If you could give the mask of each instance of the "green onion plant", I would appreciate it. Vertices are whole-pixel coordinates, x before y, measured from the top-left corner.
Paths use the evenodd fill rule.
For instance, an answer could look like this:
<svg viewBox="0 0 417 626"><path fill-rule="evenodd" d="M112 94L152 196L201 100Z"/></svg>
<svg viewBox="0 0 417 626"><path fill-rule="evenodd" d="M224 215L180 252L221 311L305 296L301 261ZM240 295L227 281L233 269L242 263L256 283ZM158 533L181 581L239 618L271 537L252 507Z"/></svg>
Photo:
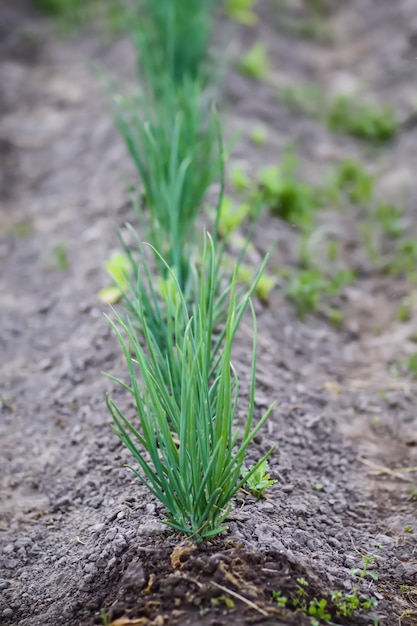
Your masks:
<svg viewBox="0 0 417 626"><path fill-rule="evenodd" d="M208 48L212 25L212 19L213 9L218 0L137 0L134 6L135 11L131 15L132 37L136 47L140 72L148 84L153 90L154 95L159 93L161 77L169 77L176 85L181 85L184 80L199 80L204 76L208 79Z"/></svg>
<svg viewBox="0 0 417 626"><path fill-rule="evenodd" d="M232 497L253 474L269 455L272 449L248 472L242 474L247 448L271 412L272 406L255 425L254 414L256 355L256 319L249 295L239 305L236 294L236 267L230 284L226 289L227 317L219 337L215 340L216 306L216 254L213 242L209 237L204 247L199 297L190 307L174 272L169 267L170 287L164 291L164 305L166 313L167 342L166 351L162 351L149 320L147 302L138 297L136 315L142 330L141 338L130 316L123 317L115 312L111 324L120 342L129 371L129 383L109 376L124 388L134 399L137 414L133 422L109 397L107 404L113 419L114 431L131 452L138 466L130 468L155 497L166 506L168 526L198 540L215 536L226 529L224 522L230 511ZM231 362L233 341L242 315L247 306L251 307L254 329L251 379L246 417L242 433L234 429L239 396L239 380Z"/></svg>
<svg viewBox="0 0 417 626"><path fill-rule="evenodd" d="M157 363L164 375L165 385L172 387L177 398L181 385L178 370L176 344L178 340L185 332L194 304L198 303L200 316L205 315L207 320L206 328L211 370L213 374L221 351L225 333L224 324L228 314L228 299L231 288L231 268L224 263L223 248L211 238L206 241L201 259L197 257L190 263L191 273L185 289L181 288L181 299L178 294L179 281L175 272L152 246L148 246L166 270L156 277L147 259L146 251L134 229L129 226L129 231L134 244L129 246L123 237L120 238L128 267L129 279L124 275L120 282L114 275L115 284L122 295L122 306L120 315L123 320L128 320L139 337L146 334L152 337L152 350L149 355L152 362ZM235 316L233 328L233 338L251 297L257 291L262 282L267 259L266 257L257 272L252 272L246 285L236 290L235 299ZM238 279L242 265L242 253L235 263Z"/></svg>
<svg viewBox="0 0 417 626"><path fill-rule="evenodd" d="M138 172L144 195L144 202L149 212L147 239L163 254L169 266L175 268L181 287L185 287L189 271L189 242L196 240L195 226L197 217L208 189L219 174L222 166L223 152L216 118L210 109L197 82L184 81L181 87L173 88L167 81L163 99L157 102L149 102L143 96L131 99L119 96L113 98L115 108L117 124ZM142 207L138 206L137 217L143 223Z"/></svg>

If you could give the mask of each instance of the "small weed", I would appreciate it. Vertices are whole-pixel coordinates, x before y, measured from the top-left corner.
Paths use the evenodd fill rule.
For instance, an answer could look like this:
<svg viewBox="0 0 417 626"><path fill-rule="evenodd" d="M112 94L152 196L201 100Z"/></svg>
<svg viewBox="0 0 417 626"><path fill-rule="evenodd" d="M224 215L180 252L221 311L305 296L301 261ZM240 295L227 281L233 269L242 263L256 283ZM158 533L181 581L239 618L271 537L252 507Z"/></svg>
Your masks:
<svg viewBox="0 0 417 626"><path fill-rule="evenodd" d="M64 244L59 244L53 248L51 254L52 260L52 264L53 268L59 271L66 271L69 267L68 255L66 247Z"/></svg>
<svg viewBox="0 0 417 626"><path fill-rule="evenodd" d="M127 256L121 253L115 252L108 261L105 262L105 268L112 279L114 283L112 286L106 287L100 290L98 296L101 301L108 304L116 304L123 296L123 294L129 283L131 265Z"/></svg>
<svg viewBox="0 0 417 626"><path fill-rule="evenodd" d="M368 556L364 555L362 558L363 562L363 566L362 570L355 568L350 571L351 575L358 575L358 580L351 594L344 594L339 591L333 592L331 598L336 607L338 615L345 617L352 617L355 611L359 609L368 612L378 604L376 598L366 596L358 593L361 584L366 578L370 578L374 581L378 579L377 573L369 569L369 565L377 559L374 555Z"/></svg>
<svg viewBox="0 0 417 626"><path fill-rule="evenodd" d="M409 322L412 316L411 306L408 298L405 298L401 303L397 311L397 318L400 322L404 323Z"/></svg>
<svg viewBox="0 0 417 626"><path fill-rule="evenodd" d="M413 378L417 378L417 352L415 353L414 353L408 357L405 363L405 367L409 371Z"/></svg>
<svg viewBox="0 0 417 626"><path fill-rule="evenodd" d="M104 609L101 609L100 616L102 623L103 626L110 626L111 622L111 620L109 616Z"/></svg>
<svg viewBox="0 0 417 626"><path fill-rule="evenodd" d="M388 236L393 238L397 238L402 234L403 230L401 223L401 219L403 215L402 210L390 203L384 202L379 204L374 208L373 214L383 233Z"/></svg>
<svg viewBox="0 0 417 626"><path fill-rule="evenodd" d="M276 283L275 278L268 275L269 274L264 273L259 279L256 286L255 291L256 294L261 301L266 302L268 301L271 290L273 289ZM239 281L246 285L250 284L252 282L254 275L254 271L252 267L240 263L238 270L237 275Z"/></svg>
<svg viewBox="0 0 417 626"><path fill-rule="evenodd" d="M306 614L313 618L311 622L312 626L318 626L323 623L328 624L333 624L332 617L330 610L332 609L339 617L352 617L357 610L368 612L377 606L377 600L358 593L361 584L366 578L377 579L377 574L373 571L369 571L369 565L375 560L375 556L364 556L363 561L364 565L362 570L351 570L351 575L358 575L358 580L351 594L344 594L340 591L336 591L331 594L331 600L333 607L329 606L329 601L325 598L314 598L308 601L308 582L302 577L296 578L296 591L288 598L283 596L280 591L272 592L272 598L277 602L278 606L283 607L291 606L291 608ZM379 622L377 617L375 617L373 623L377 626Z"/></svg>
<svg viewBox="0 0 417 626"><path fill-rule="evenodd" d="M262 204L268 207L272 213L284 220L304 228L311 227L314 213L321 205L321 196L316 189L300 180L296 175L297 161L290 152L285 157L281 166L263 168L259 175L259 183L260 195Z"/></svg>
<svg viewBox="0 0 417 626"><path fill-rule="evenodd" d="M392 110L388 107L379 107L363 104L356 97L342 96L337 97L332 101L327 103L323 95L323 89L315 84L303 84L295 86L291 85L279 88L278 93L281 102L287 106L317 118L324 118L330 131L343 132L364 140L380 143L391 140L396 134L398 127Z"/></svg>
<svg viewBox="0 0 417 626"><path fill-rule="evenodd" d="M340 245L338 241L333 240L328 243L327 250L327 257L330 262L334 262L339 258L340 254Z"/></svg>
<svg viewBox="0 0 417 626"><path fill-rule="evenodd" d="M312 626L319 626L320 622L329 623L331 616L327 609L327 600L323 598L319 600L313 599L309 604L307 614L317 619L312 620Z"/></svg>
<svg viewBox="0 0 417 626"><path fill-rule="evenodd" d="M407 525L406 527L405 525L404 532L407 533L413 533L413 526L411 525Z"/></svg>
<svg viewBox="0 0 417 626"><path fill-rule="evenodd" d="M246 482L247 487L248 487L251 493L255 498L260 499L264 494L267 489L277 481L270 479L270 475L267 470L267 461L266 459L262 462L261 462ZM248 471L254 470L254 466L250 466Z"/></svg>
<svg viewBox="0 0 417 626"><path fill-rule="evenodd" d="M256 15L253 10L257 0L226 0L225 9L226 14L228 18L240 23L251 26L257 23L258 19Z"/></svg>
<svg viewBox="0 0 417 626"><path fill-rule="evenodd" d="M327 317L331 324L335 326L339 326L343 323L344 319L344 315L343 314L338 308L332 307L327 307L327 306L322 308L322 312L325 317Z"/></svg>
<svg viewBox="0 0 417 626"><path fill-rule="evenodd" d="M347 199L349 203L356 205L367 205L372 201L374 190L374 177L365 170L362 164L352 159L347 159L339 164L331 178L328 186L327 193L329 199L338 202Z"/></svg>
<svg viewBox="0 0 417 626"><path fill-rule="evenodd" d="M35 231L34 225L29 222L25 222L21 221L23 222L18 222L10 226L7 230L7 234L19 238L25 238L31 236Z"/></svg>
<svg viewBox="0 0 417 626"><path fill-rule="evenodd" d="M326 296L337 296L345 286L351 284L354 279L353 273L349 270L338 270L332 277L328 277L318 268L295 270L289 280L286 287L286 294L296 305L298 315L302 318L306 316L309 312L317 311L322 298ZM340 318L340 312L337 312L336 322L338 323Z"/></svg>
<svg viewBox="0 0 417 626"><path fill-rule="evenodd" d="M306 612L306 602L308 583L303 577L296 578L297 586L297 590L292 597L292 602L294 607Z"/></svg>
<svg viewBox="0 0 417 626"><path fill-rule="evenodd" d="M324 489L324 485L321 483L313 483L312 486L313 489L317 491L323 491Z"/></svg>
<svg viewBox="0 0 417 626"><path fill-rule="evenodd" d="M231 182L237 192L249 189L251 186L251 182L249 178L245 172L239 167L235 166L231 169L230 178Z"/></svg>
<svg viewBox="0 0 417 626"><path fill-rule="evenodd" d="M295 303L297 310L298 317L304 318L309 312L316 311L321 297L326 292L327 286L327 282L322 272L316 269L307 269L294 272L289 281L285 289L286 295Z"/></svg>
<svg viewBox="0 0 417 626"><path fill-rule="evenodd" d="M212 598L211 597L211 602L212 606L224 606L227 608L232 609L235 607L235 603L233 599L223 594L218 597Z"/></svg>
<svg viewBox="0 0 417 626"><path fill-rule="evenodd" d="M294 26L292 29L293 33L301 37L323 44L331 44L334 40L331 29L324 23L322 19L313 16L312 18L304 20L298 25Z"/></svg>
<svg viewBox="0 0 417 626"><path fill-rule="evenodd" d="M330 130L335 131L341 131L361 139L377 142L385 142L391 140L397 132L397 127L392 110L388 107L379 108L359 103L356 97L339 96L331 104L327 114L327 124Z"/></svg>
<svg viewBox="0 0 417 626"><path fill-rule="evenodd" d="M281 595L283 594L279 591L273 591L272 593L272 597L276 602L278 606L282 608L286 607L288 602L288 598L284 596Z"/></svg>
<svg viewBox="0 0 417 626"><path fill-rule="evenodd" d="M251 78L261 81L265 81L268 77L270 72L270 68L267 50L263 44L259 43L253 46L242 58L238 64L238 67L242 73Z"/></svg>
<svg viewBox="0 0 417 626"><path fill-rule="evenodd" d="M267 137L267 131L265 127L261 125L257 125L253 130L250 137L252 143L256 146L261 146L265 144Z"/></svg>
<svg viewBox="0 0 417 626"><path fill-rule="evenodd" d="M319 114L323 106L323 97L321 88L317 85L313 84L304 84L306 85L292 86L287 86L279 88L278 93L280 99L282 103L289 107L310 115L315 116Z"/></svg>
<svg viewBox="0 0 417 626"><path fill-rule="evenodd" d="M228 196L224 196L221 201L219 221L218 222L218 229L221 237L226 238L241 225L250 213L250 209L249 205L243 204L240 205L234 210L232 200Z"/></svg>
<svg viewBox="0 0 417 626"><path fill-rule="evenodd" d="M409 279L413 279L415 276L417 264L417 239L398 239L395 248L392 258L385 263L385 268L388 273L394 275L407 275Z"/></svg>
<svg viewBox="0 0 417 626"><path fill-rule="evenodd" d="M413 486L410 486L409 491L409 500L417 502L417 487Z"/></svg>

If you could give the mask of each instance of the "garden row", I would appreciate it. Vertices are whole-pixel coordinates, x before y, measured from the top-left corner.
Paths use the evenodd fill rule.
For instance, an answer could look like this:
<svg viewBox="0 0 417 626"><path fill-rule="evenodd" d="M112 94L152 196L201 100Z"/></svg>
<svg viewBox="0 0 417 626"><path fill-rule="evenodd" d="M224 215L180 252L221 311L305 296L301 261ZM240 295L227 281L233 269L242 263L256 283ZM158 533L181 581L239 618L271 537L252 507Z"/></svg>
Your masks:
<svg viewBox="0 0 417 626"><path fill-rule="evenodd" d="M243 470L248 446L267 418L270 410L254 425L256 339L253 348L251 389L246 421L241 436L235 429L240 384L231 362L232 345L244 312L249 307L256 325L251 299L264 269L264 263L245 291L236 284L240 261L230 270L224 260L224 247L219 237L223 197L223 149L220 124L209 96L213 81L213 71L209 61L208 46L215 2L211 0L197 0L192 3L179 1L146 2L139 19L134 13L130 20L140 71L141 92L124 97L111 88L117 123L137 170L143 195L136 205L137 224L146 235L146 244L142 244L137 230L130 225L121 236L123 254L114 256L108 266L121 296L121 305L110 321L121 345L126 361L129 383L113 378L134 398L137 416L132 422L111 399L107 400L117 435L131 452L139 467L133 471L168 511L168 526L198 540L222 533L233 495L266 465L266 456L248 471ZM201 237L199 232L201 208L209 188L216 183L218 188L217 208L208 233Z"/></svg>

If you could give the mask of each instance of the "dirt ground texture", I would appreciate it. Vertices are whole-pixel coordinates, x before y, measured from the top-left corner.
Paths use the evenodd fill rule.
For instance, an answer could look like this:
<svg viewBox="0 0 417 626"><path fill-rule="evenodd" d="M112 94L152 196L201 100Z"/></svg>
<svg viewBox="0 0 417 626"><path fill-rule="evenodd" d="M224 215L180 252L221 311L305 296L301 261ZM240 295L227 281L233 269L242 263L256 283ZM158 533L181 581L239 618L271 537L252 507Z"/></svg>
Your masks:
<svg viewBox="0 0 417 626"><path fill-rule="evenodd" d="M102 610L117 624L155 625L186 624L218 626L230 624L310 625L311 617L271 601L274 590L288 597L297 593L300 578L307 580L306 598L327 598L334 624L417 625L417 431L416 386L411 378L394 376L392 365L412 352L417 316L401 324L396 315L400 298L413 289L399 280L366 270L343 297L344 323L337 328L317 314L300 320L278 286L272 293L268 307L257 302L259 345L256 404L259 414L274 400L277 406L249 453L253 461L275 444L269 470L276 482L260 502L244 492L235 499L226 535L197 547L165 532L163 509L123 466L130 458L111 431L103 397L108 390L129 413L126 399L100 372L123 376L123 360L96 293L109 283L102 264L118 246L116 229L131 217L125 182L134 173L113 121L96 63L126 80L134 76L134 56L129 41L82 30L66 38L58 35L55 27L20 0L0 6L0 152L1 366L0 479L0 623L27 626L86 626L103 623ZM226 134L240 134L232 159L248 171L279 161L287 141L295 142L306 178L318 181L328 165L349 156L362 158L378 175L378 193L404 206L409 235L417 237L415 174L417 166L417 129L414 111L417 94L417 0L355 0L332 4L324 19L334 39L329 43L303 38L295 33L303 2L287 1L281 9L260 1L258 25L234 28L227 52L236 59L252 42L262 40L270 50L273 80L280 85L314 80L328 93L355 89L393 107L402 129L386 147L372 151L350 137L330 134L322 124L280 103L272 86L254 82L230 68L223 90ZM379 578L366 577L360 591L379 601L371 613L337 618L330 598L332 591L351 592L356 580L351 568L362 568L362 556L376 556L370 566ZM271 267L283 262L292 234L287 225L265 213L256 231L254 263L272 246ZM245 390L249 388L251 332L245 323L233 356ZM265 147L253 147L248 134L261 121L269 130ZM334 210L322 218L334 222L342 237L351 235ZM58 246L67 248L68 268L59 269Z"/></svg>

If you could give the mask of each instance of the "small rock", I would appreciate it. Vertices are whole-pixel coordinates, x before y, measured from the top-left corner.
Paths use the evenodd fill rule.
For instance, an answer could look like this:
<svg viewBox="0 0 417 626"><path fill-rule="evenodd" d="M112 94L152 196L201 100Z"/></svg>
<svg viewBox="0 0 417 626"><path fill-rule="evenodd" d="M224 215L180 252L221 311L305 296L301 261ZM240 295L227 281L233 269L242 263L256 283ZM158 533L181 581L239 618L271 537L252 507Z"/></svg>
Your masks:
<svg viewBox="0 0 417 626"><path fill-rule="evenodd" d="M97 524L93 526L93 532L98 533L100 533L106 526L106 524L104 523L97 523Z"/></svg>
<svg viewBox="0 0 417 626"><path fill-rule="evenodd" d="M13 610L10 608L5 608L3 611L3 616L7 618L9 618L13 616Z"/></svg>
<svg viewBox="0 0 417 626"><path fill-rule="evenodd" d="M260 504L259 508L263 511L269 512L273 512L275 509L275 507L272 502L266 501Z"/></svg>
<svg viewBox="0 0 417 626"><path fill-rule="evenodd" d="M30 546L32 543L32 539L31 539L27 537L20 537L15 541L15 545L17 548L26 547Z"/></svg>

